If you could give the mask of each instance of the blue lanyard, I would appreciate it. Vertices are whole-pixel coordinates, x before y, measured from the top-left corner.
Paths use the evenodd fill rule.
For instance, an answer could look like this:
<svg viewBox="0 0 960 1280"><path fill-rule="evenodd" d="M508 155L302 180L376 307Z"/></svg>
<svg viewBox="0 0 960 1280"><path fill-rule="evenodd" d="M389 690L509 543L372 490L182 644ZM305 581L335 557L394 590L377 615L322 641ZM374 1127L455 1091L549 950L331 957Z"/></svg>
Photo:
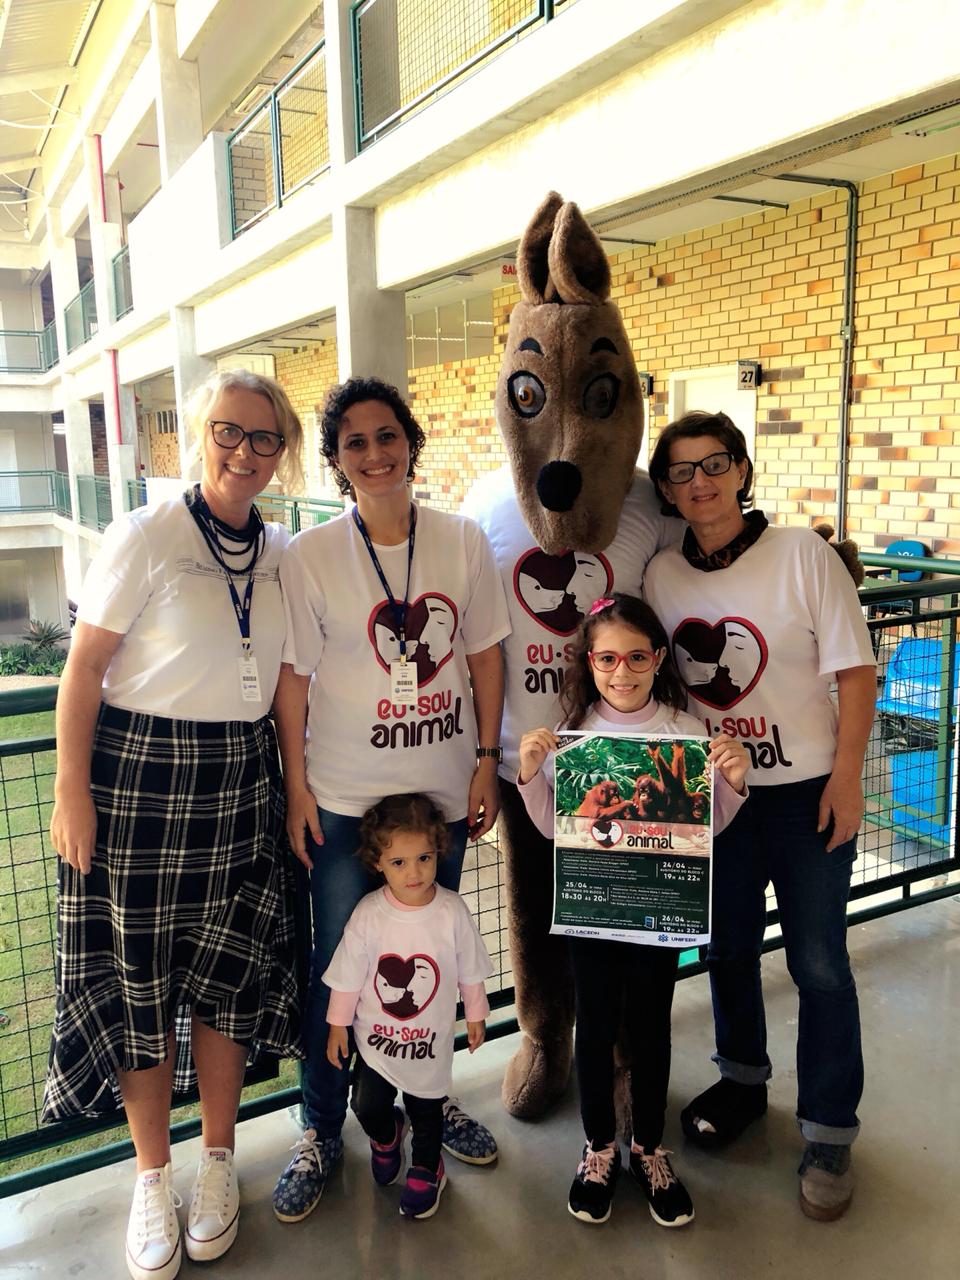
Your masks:
<svg viewBox="0 0 960 1280"><path fill-rule="evenodd" d="M249 567L249 576L242 602L225 562L218 542L200 511L193 505L191 512L214 559L223 572L227 583L240 631L242 648L245 654L249 655L251 648L251 619L255 564L260 552L255 555Z"/></svg>
<svg viewBox="0 0 960 1280"><path fill-rule="evenodd" d="M405 618L409 603L409 596L416 528L416 509L411 503L408 543L408 558L406 586L402 605L397 602L387 580L371 539L357 508L353 508L353 516L354 522L364 541L369 555L384 590L394 618L398 636L400 660L406 662Z"/></svg>

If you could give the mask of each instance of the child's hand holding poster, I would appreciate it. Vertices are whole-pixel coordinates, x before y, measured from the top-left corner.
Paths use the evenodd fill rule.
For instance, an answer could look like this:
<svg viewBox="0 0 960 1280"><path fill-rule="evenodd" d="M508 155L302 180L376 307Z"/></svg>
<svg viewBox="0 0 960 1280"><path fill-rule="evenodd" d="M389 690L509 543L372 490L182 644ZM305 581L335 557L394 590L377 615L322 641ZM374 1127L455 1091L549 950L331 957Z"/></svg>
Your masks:
<svg viewBox="0 0 960 1280"><path fill-rule="evenodd" d="M561 733L555 764L555 873L552 933L678 947L703 944L709 940L713 797L711 771L707 763L708 742L700 738L640 737Z"/></svg>

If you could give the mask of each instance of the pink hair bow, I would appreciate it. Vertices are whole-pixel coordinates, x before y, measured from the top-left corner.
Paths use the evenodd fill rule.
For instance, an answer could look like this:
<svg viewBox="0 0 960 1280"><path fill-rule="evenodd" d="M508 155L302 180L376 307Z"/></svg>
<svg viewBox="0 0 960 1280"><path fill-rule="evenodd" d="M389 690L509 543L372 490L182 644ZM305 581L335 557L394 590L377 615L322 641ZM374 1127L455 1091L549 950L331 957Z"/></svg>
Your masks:
<svg viewBox="0 0 960 1280"><path fill-rule="evenodd" d="M589 612L591 617L614 605L615 601L611 598L600 598L594 602Z"/></svg>

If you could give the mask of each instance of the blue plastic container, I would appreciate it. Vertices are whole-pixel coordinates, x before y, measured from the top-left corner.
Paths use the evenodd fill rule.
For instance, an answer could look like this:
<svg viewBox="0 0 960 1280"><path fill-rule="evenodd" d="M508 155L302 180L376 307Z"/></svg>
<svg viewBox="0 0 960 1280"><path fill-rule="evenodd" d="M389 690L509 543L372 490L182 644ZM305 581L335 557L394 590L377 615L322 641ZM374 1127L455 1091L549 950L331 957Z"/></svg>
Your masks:
<svg viewBox="0 0 960 1280"><path fill-rule="evenodd" d="M890 816L893 822L931 841L946 844L949 838L949 825L935 820L939 815L936 792L936 751L911 751L890 755L892 806ZM909 806L920 813L912 813L897 806ZM952 792L952 777L948 785Z"/></svg>

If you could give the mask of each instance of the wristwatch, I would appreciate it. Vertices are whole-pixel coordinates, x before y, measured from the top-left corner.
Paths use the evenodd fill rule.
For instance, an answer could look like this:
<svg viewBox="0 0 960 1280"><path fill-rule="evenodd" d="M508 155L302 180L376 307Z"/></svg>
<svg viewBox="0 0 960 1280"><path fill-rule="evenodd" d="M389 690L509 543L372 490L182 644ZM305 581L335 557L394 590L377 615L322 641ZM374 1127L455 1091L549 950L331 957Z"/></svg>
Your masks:
<svg viewBox="0 0 960 1280"><path fill-rule="evenodd" d="M502 748L498 746L496 747L488 747L478 746L476 750L476 755L477 759L490 758L497 760L498 762L502 761Z"/></svg>

